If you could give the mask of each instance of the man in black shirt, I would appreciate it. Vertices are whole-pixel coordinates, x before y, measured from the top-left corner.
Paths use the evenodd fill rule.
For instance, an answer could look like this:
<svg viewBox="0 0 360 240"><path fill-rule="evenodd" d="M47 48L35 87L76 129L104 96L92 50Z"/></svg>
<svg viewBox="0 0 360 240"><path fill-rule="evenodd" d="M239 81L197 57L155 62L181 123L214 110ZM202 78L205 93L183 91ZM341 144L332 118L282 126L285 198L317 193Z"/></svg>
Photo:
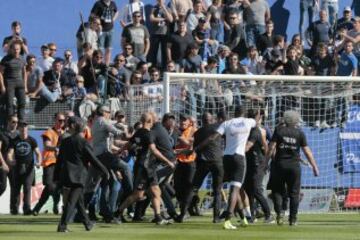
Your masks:
<svg viewBox="0 0 360 240"><path fill-rule="evenodd" d="M260 35L257 41L256 46L259 51L260 55L264 55L264 54L268 48L272 48L273 47L274 37L273 33L274 25L272 21L270 20L266 22L266 31L264 34Z"/></svg>
<svg viewBox="0 0 360 240"><path fill-rule="evenodd" d="M234 12L230 12L228 18L230 22L229 23L229 29L225 29L225 44L229 47L232 52L239 54L240 58L241 59L245 57L247 52L247 48L245 40L245 34L244 27L243 23L239 23L238 13Z"/></svg>
<svg viewBox="0 0 360 240"><path fill-rule="evenodd" d="M153 126L153 118L150 113L146 113L141 116L142 129L137 130L125 148L132 148L136 153L136 159L134 167L134 174L135 178L134 183L134 191L121 205L118 210L122 220L123 218L123 211L129 206L140 199L142 199L146 190L149 189L152 195L152 203L154 211L156 224L161 225L168 224L168 222L161 217L160 213L161 193L155 168L157 160L163 162L173 168L175 167L175 164L162 154L156 147L154 141L154 137L150 130Z"/></svg>
<svg viewBox="0 0 360 240"><path fill-rule="evenodd" d="M254 110L253 109L248 111L248 117L256 120L257 126L251 129L251 130L246 147L246 152L247 168L244 185L244 189L248 195L252 216L255 216L254 197L259 202L264 212L265 216L265 223L269 223L273 222L273 218L271 218L270 209L265 196L263 194L262 187L262 183L265 172L265 154L267 150L268 146L266 138L266 130L260 127L262 115L260 113L260 109Z"/></svg>
<svg viewBox="0 0 360 240"><path fill-rule="evenodd" d="M11 204L13 207L12 211L18 211L19 206L20 202L20 192L22 185L24 194L23 199L23 215L31 215L31 188L34 181L35 173L34 166L39 167L42 160L41 153L38 147L37 143L35 139L28 135L28 126L26 122L19 122L19 136L14 139L11 143L8 154L8 161L14 165L14 174L16 179L14 191L14 197ZM34 161L34 152L36 156L36 161Z"/></svg>
<svg viewBox="0 0 360 240"><path fill-rule="evenodd" d="M21 23L18 21L13 21L11 25L12 35L4 38L2 46L4 51L4 52L8 53L12 41L18 41L22 42L21 46L21 50L20 54L23 56L29 53L27 43L27 39L22 36L21 35Z"/></svg>
<svg viewBox="0 0 360 240"><path fill-rule="evenodd" d="M167 61L173 61L177 64L181 64L180 63L185 57L186 50L187 50L190 45L194 43L194 40L191 34L187 32L187 27L186 22L181 21L177 23L178 29L178 31L170 35L167 45Z"/></svg>
<svg viewBox="0 0 360 240"><path fill-rule="evenodd" d="M284 114L284 119L285 125L282 125L276 128L268 149L266 156L266 166L275 149L276 152L271 174L272 176L272 187L274 206L277 216L277 222L279 226L283 224L284 213L282 209L283 196L286 188L290 199L290 204L289 225L297 225L297 215L299 204L301 182L300 149L302 149L313 171L314 176L319 176L319 170L311 151L307 144L305 135L301 129L297 127L300 117L298 113L294 111L286 111Z"/></svg>
<svg viewBox="0 0 360 240"><path fill-rule="evenodd" d="M91 11L91 14L100 18L101 22L101 29L102 33L99 38L99 46L101 51L105 53L105 64L110 65L113 34L114 23L117 18L119 14L115 1L111 0L98 0L94 5Z"/></svg>
<svg viewBox="0 0 360 240"><path fill-rule="evenodd" d="M87 179L89 164L90 164L105 174L107 179L109 178L109 174L105 166L102 165L93 152L91 147L83 135L85 124L82 119L75 117L71 117L68 119L69 133L72 135L62 140L59 152L58 160L56 164L54 178L64 190L64 202L65 204L62 216L58 226L58 232L68 232L67 225L69 222L76 206L82 217L84 226L87 231L91 230L93 226L87 214L84 206L83 191Z"/></svg>
<svg viewBox="0 0 360 240"><path fill-rule="evenodd" d="M8 116L14 115L14 111L13 102L15 96L17 99L17 105L18 111L17 113L20 120L25 120L25 103L26 105L25 97L26 99L25 93L27 92L26 79L26 64L20 54L21 52L22 42L18 40L14 41L10 44L10 49L9 54L2 59L0 63L0 82L3 78L5 87L1 90L6 94L6 104L7 112Z"/></svg>
<svg viewBox="0 0 360 240"><path fill-rule="evenodd" d="M220 222L221 194L224 173L223 164L222 157L223 159L223 151L221 142L221 138L214 139L216 140L209 141L207 145L197 151L196 169L193 181L193 190L196 194L201 187L204 180L208 173L211 173L212 179L212 184L214 200L213 205L213 222L216 223ZM193 146L196 147L205 140L212 135L215 134L219 124L214 123L214 119L211 113L207 112L202 115L202 122L203 126L195 132L194 137L194 142Z"/></svg>

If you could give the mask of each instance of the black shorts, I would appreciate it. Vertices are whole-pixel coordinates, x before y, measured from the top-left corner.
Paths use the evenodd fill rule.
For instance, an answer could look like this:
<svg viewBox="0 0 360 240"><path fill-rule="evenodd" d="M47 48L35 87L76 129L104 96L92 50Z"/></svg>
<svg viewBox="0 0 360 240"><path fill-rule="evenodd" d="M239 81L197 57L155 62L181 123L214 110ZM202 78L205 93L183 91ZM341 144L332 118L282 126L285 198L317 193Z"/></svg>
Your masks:
<svg viewBox="0 0 360 240"><path fill-rule="evenodd" d="M154 167L146 167L140 164L136 164L135 162L134 169L134 189L142 191L142 190L146 190L148 187L156 185L159 185L157 176L156 171Z"/></svg>
<svg viewBox="0 0 360 240"><path fill-rule="evenodd" d="M246 172L246 160L244 156L236 154L232 155L224 155L223 161L224 169L224 182L228 182L232 184L233 185L240 187L244 182L244 180Z"/></svg>

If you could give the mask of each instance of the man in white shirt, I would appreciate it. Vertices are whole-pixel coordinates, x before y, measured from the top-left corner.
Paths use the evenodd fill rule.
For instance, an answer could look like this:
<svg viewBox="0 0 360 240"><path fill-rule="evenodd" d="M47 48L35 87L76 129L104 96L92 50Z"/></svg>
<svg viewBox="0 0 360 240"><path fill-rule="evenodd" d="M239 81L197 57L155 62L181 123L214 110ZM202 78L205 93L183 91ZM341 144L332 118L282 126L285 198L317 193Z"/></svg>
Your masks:
<svg viewBox="0 0 360 240"><path fill-rule="evenodd" d="M54 61L54 57L53 59L50 55L50 51L48 46L47 45L43 45L42 44L41 49L42 58L38 59L38 65L42 70L44 72L50 70Z"/></svg>
<svg viewBox="0 0 360 240"><path fill-rule="evenodd" d="M197 151L207 144L210 140L214 140L218 137L225 135L226 141L224 153L224 181L229 182L230 186L229 200L228 207L225 214L225 218L224 229L236 229L236 227L232 224L230 220L238 201L240 198L240 190L243 184L246 172L246 164L245 153L246 145L251 129L257 125L255 119L245 118L246 110L244 106L238 106L235 110L235 117L222 123L218 128L216 133L211 136L206 140L193 149L193 151Z"/></svg>

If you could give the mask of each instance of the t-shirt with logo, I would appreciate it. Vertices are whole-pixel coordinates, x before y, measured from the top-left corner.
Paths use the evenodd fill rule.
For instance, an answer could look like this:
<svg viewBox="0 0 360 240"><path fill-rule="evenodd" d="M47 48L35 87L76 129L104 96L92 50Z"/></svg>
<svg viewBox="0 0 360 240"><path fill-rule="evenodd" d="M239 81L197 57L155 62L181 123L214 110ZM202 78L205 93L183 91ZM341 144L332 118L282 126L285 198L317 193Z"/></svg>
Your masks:
<svg viewBox="0 0 360 240"><path fill-rule="evenodd" d="M111 1L109 5L105 4L103 0L101 0L96 2L91 11L91 13L100 18L101 19L102 31L104 32L108 32L112 30L114 25L113 18L115 14L117 11L117 7L114 1Z"/></svg>
<svg viewBox="0 0 360 240"><path fill-rule="evenodd" d="M14 155L16 162L17 165L20 164L32 165L34 162L34 151L38 146L36 141L33 137L29 136L25 139L21 139L18 135L11 143L10 149L11 148L15 149L14 150Z"/></svg>
<svg viewBox="0 0 360 240"><path fill-rule="evenodd" d="M151 152L149 146L149 145L154 143L154 139L153 136L149 130L144 128L140 128L142 129L137 130L133 136L130 140L130 142L132 145L132 150L135 152L136 156L136 164L139 164L144 166L145 167L149 167L151 163Z"/></svg>
<svg viewBox="0 0 360 240"><path fill-rule="evenodd" d="M226 146L224 151L224 155L232 155L237 154L245 156L245 148L251 129L256 126L256 122L254 119L239 117L223 122L216 131L221 135L225 135L226 139Z"/></svg>
<svg viewBox="0 0 360 240"><path fill-rule="evenodd" d="M304 147L308 145L307 144L305 135L302 130L296 127L281 126L276 128L271 141L276 143L276 150L275 161L285 163L292 163L299 162L300 158L300 147Z"/></svg>
<svg viewBox="0 0 360 240"><path fill-rule="evenodd" d="M145 46L145 39L149 39L149 32L147 28L143 25L136 26L132 24L131 24L124 28L123 34L122 32L122 37L126 39L126 42L131 42L134 46L134 56L139 57L143 55L144 54Z"/></svg>

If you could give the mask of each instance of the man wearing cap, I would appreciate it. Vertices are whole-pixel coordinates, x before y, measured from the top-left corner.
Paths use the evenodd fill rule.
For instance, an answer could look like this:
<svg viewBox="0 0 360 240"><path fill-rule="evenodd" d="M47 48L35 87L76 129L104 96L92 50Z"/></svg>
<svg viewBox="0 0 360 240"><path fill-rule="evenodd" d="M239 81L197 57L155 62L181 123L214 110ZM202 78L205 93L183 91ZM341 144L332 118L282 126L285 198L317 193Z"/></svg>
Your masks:
<svg viewBox="0 0 360 240"><path fill-rule="evenodd" d="M180 205L180 214L178 222L182 222L188 209L189 203L189 199L188 197L191 193L191 187L193 179L195 172L195 165L196 153L192 153L188 155L181 153L185 150L191 150L193 147L194 138L194 134L197 130L191 122L190 116L185 114L181 114L179 118L180 122L179 128L180 132L180 136L178 138L177 144L175 147L176 156L178 163L174 175L174 185L176 192L176 196L178 201Z"/></svg>
<svg viewBox="0 0 360 240"><path fill-rule="evenodd" d="M34 182L35 178L35 173L34 166L39 167L42 160L41 153L38 147L36 140L32 137L28 135L28 125L25 121L20 121L18 125L19 136L14 139L11 143L8 154L8 161L13 167L16 180L14 188L14 195L13 202L10 204L14 207L11 211L18 211L19 206L20 202L20 191L23 186L23 215L31 215L31 188ZM34 160L34 152L36 157L36 160Z"/></svg>
<svg viewBox="0 0 360 240"><path fill-rule="evenodd" d="M277 221L278 225L282 225L284 221L284 213L282 209L283 195L286 186L289 195L290 201L289 226L297 225L297 215L300 197L301 177L301 169L300 162L301 158L300 153L300 149L302 149L313 171L314 176L319 176L319 171L316 162L309 147L308 147L305 135L301 129L298 126L300 119L299 113L292 111L286 111L284 114L284 119L285 125L282 125L276 128L271 141L265 159L267 165L270 158L276 150L272 171L272 188L274 199L274 206L277 217Z"/></svg>
<svg viewBox="0 0 360 240"><path fill-rule="evenodd" d="M337 31L341 29L345 29L349 31L353 29L354 27L353 25L355 21L353 17L352 19L352 11L350 7L348 5L346 8L345 6L343 13L343 17L339 19L338 18L337 25Z"/></svg>

